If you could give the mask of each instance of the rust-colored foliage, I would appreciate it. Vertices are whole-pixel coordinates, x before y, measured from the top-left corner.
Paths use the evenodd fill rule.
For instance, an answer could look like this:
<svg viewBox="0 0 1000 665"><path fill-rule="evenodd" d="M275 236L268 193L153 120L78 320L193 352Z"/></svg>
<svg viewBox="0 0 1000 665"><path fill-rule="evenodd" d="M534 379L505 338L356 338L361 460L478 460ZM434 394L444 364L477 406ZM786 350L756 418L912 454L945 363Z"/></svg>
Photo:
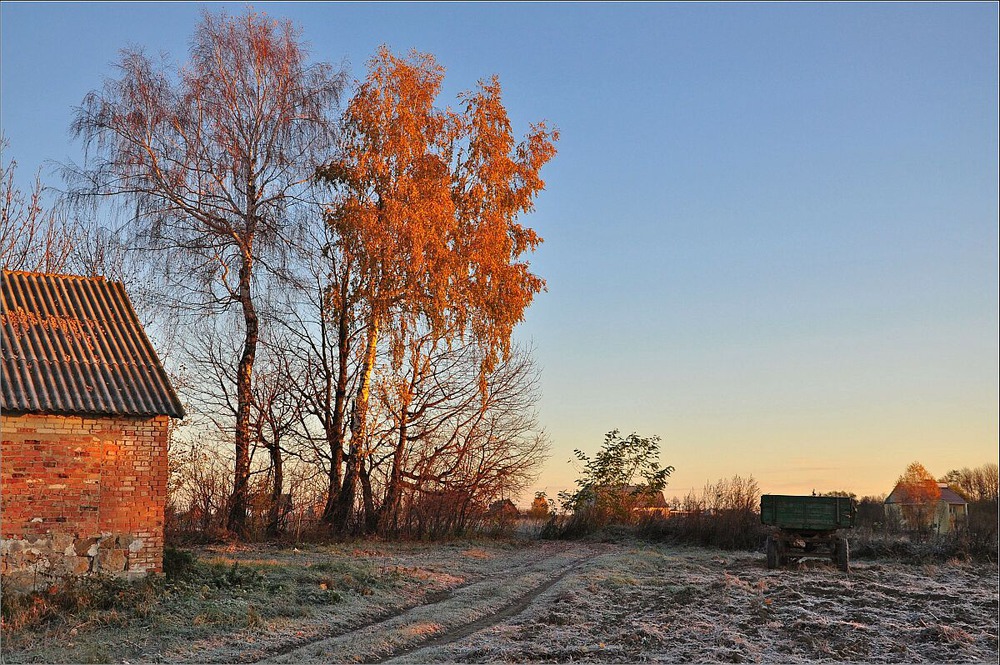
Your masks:
<svg viewBox="0 0 1000 665"><path fill-rule="evenodd" d="M521 257L542 242L539 236L516 219L532 209L534 198L544 185L538 171L554 154L558 134L542 124L533 126L524 142L515 141L496 77L481 82L476 90L461 95L462 111L435 107L445 72L430 55L414 53L403 59L383 46L369 64L369 74L346 109L339 156L318 171L321 178L336 186L340 198L327 217L339 236L342 250L356 262L374 328L382 330L392 317L403 337L420 316L437 330L469 331L484 350L484 372L509 350L510 333L544 283Z"/></svg>
<svg viewBox="0 0 1000 665"><path fill-rule="evenodd" d="M365 320L359 377L351 429L351 448L335 521L343 523L354 500L355 484L366 481L361 471L368 446L368 407L379 342L387 341L393 370L400 369L419 329L445 340L470 339L480 350L480 390L485 404L488 375L509 352L511 332L545 281L531 272L523 256L542 241L534 231L518 223L518 216L531 210L534 198L544 185L538 171L554 154L558 134L542 124L534 125L523 142L515 141L496 77L480 82L476 90L460 95L461 110L436 107L445 71L432 56L415 52L400 58L383 45L368 64L369 72L345 110L337 156L317 171L318 178L332 185L338 197L326 214L343 265L352 265L352 279ZM394 463L388 504L398 501L399 469ZM366 513L373 513L366 496ZM409 400L403 395L403 413ZM403 459L400 447L394 459Z"/></svg>
<svg viewBox="0 0 1000 665"><path fill-rule="evenodd" d="M941 494L940 489L934 477L918 462L912 462L896 482L899 492L899 501L907 524L915 528L923 527L929 524Z"/></svg>
<svg viewBox="0 0 1000 665"><path fill-rule="evenodd" d="M551 512L551 507L545 493L543 492L537 492L528 513L528 516L533 519L543 519L548 518Z"/></svg>

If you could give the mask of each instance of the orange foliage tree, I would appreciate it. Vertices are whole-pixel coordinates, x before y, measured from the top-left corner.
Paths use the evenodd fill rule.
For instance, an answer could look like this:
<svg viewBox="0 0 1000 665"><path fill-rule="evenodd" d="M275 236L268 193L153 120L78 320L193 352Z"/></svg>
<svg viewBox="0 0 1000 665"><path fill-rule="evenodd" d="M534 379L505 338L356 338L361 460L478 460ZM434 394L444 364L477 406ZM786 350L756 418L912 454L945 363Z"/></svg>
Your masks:
<svg viewBox="0 0 1000 665"><path fill-rule="evenodd" d="M552 507L547 497L545 492L536 492L535 496L528 514L529 517L533 519L547 519L552 511Z"/></svg>
<svg viewBox="0 0 1000 665"><path fill-rule="evenodd" d="M445 72L431 55L414 52L401 58L382 46L368 64L368 74L345 109L336 157L318 170L318 178L332 186L338 197L327 213L327 221L337 237L331 252L342 266L351 265L352 297L332 289L331 296L360 303L360 367L350 427L351 436L342 488L331 521L344 526L353 504L369 446L369 404L373 372L380 343L387 345L393 366L399 366L418 327L446 338L469 337L481 348L481 382L510 350L510 334L543 283L522 257L542 241L533 230L518 223L518 216L532 210L534 198L545 186L538 172L554 155L558 134L543 123L532 126L522 143L515 140L496 77L480 82L477 88L460 96L461 110L435 107ZM388 502L398 501L398 472L391 474Z"/></svg>
<svg viewBox="0 0 1000 665"><path fill-rule="evenodd" d="M941 492L936 480L920 462L912 462L897 481L898 498L905 522L911 528L925 528L931 523Z"/></svg>
<svg viewBox="0 0 1000 665"><path fill-rule="evenodd" d="M342 89L343 75L324 63L311 64L292 23L269 20L265 15L251 11L238 17L205 13L192 38L189 63L175 72L147 57L141 50L124 50L117 65L119 76L86 96L74 119L73 132L88 145L88 163L70 174L77 201L95 201L111 195L121 199L140 227L138 235L173 263L165 273L176 277L172 291L179 291L200 311L224 310L238 313L243 328L236 379L235 466L227 528L245 535L250 467L254 366L260 334L259 295L268 275L281 268L283 256L298 229L290 212L334 136L330 113Z"/></svg>

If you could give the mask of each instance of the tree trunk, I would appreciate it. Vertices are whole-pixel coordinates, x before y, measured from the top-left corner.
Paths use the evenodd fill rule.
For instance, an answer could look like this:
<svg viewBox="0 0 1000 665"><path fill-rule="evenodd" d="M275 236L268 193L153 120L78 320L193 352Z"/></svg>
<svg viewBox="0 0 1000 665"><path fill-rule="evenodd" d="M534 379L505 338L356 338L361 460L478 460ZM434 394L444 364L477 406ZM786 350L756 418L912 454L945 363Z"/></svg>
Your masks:
<svg viewBox="0 0 1000 665"><path fill-rule="evenodd" d="M273 475L273 480L268 523L266 532L269 537L274 537L280 534L281 521L284 514L285 508L282 502L283 488L283 463L282 454L279 442L275 440L269 450Z"/></svg>
<svg viewBox="0 0 1000 665"><path fill-rule="evenodd" d="M329 488L327 500L322 519L326 524L335 523L339 497L342 491L341 467L344 460L344 440L345 436L344 417L347 399L350 313L347 306L347 295L348 281L345 275L340 294L340 311L338 323L338 356L336 384L332 420L327 429L326 434L331 453L331 466L329 474Z"/></svg>
<svg viewBox="0 0 1000 665"><path fill-rule="evenodd" d="M252 298L251 291L252 257L248 251L244 253L239 273L239 301L242 306L245 325L245 334L242 354L239 363L237 381L237 412L236 417L234 483L227 525L228 529L244 539L248 537L247 524L247 515L250 468L249 454L251 437L250 431L252 375L259 334L259 321Z"/></svg>
<svg viewBox="0 0 1000 665"><path fill-rule="evenodd" d="M365 458L361 459L359 478L362 490L362 497L364 513L364 528L367 533L374 533L377 526L378 518L378 514L375 508L370 474L371 470L366 462Z"/></svg>
<svg viewBox="0 0 1000 665"><path fill-rule="evenodd" d="M377 530L380 534L386 535L393 526L399 511L399 504L401 499L402 467L407 434L408 416L408 409L405 404L402 410L398 433L397 444L393 456L392 464L384 501L379 509Z"/></svg>
<svg viewBox="0 0 1000 665"><path fill-rule="evenodd" d="M361 462L367 451L367 413L370 390L370 383L375 363L378 337L378 326L373 322L370 327L366 347L366 354L358 389L351 425L351 440L344 480L334 514L333 527L341 532L345 531L355 502L357 489L360 480Z"/></svg>
<svg viewBox="0 0 1000 665"><path fill-rule="evenodd" d="M342 492L341 469L344 460L343 447L330 440L332 437L330 432L327 432L327 439L332 453L331 460L331 464L328 475L328 493L321 520L328 525L335 521L336 508L338 504L339 497Z"/></svg>

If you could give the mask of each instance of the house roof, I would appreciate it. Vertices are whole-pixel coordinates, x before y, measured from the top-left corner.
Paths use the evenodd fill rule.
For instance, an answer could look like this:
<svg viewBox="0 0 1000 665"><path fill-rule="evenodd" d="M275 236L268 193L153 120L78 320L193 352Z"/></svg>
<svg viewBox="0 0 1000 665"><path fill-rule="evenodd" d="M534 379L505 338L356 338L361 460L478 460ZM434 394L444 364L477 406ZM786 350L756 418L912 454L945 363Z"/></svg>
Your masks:
<svg viewBox="0 0 1000 665"><path fill-rule="evenodd" d="M668 505L662 491L650 491L647 487L640 485L630 485L625 488L625 492L637 496L637 507L646 508L667 508Z"/></svg>
<svg viewBox="0 0 1000 665"><path fill-rule="evenodd" d="M3 271L0 292L0 346L2 374L1 407L4 412L89 415L115 415L136 416L165 415L183 417L183 408L157 356L138 319L122 284L99 278Z"/></svg>
<svg viewBox="0 0 1000 665"><path fill-rule="evenodd" d="M940 493L939 501L944 501L949 504L954 505L960 505L967 504L966 500L948 486L948 483L937 483ZM899 482L884 502L887 504L905 503L902 490Z"/></svg>
<svg viewBox="0 0 1000 665"><path fill-rule="evenodd" d="M967 501L945 483L938 483L940 490L940 499L950 504L967 504Z"/></svg>

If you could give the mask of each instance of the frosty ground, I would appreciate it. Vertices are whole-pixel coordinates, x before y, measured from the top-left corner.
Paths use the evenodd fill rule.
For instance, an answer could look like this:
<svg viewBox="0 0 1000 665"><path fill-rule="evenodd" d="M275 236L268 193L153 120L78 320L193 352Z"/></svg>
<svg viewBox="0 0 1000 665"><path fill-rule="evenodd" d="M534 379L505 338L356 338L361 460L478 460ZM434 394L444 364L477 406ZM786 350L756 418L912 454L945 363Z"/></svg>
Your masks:
<svg viewBox="0 0 1000 665"><path fill-rule="evenodd" d="M373 542L291 548L251 547L200 549L196 576L168 585L139 607L128 610L92 611L5 634L1 652L6 662L544 662L797 662L814 661L915 662L996 662L998 657L998 566L954 561L933 565L915 565L885 560L855 561L848 576L825 561L805 561L789 569L768 571L762 554L638 544L574 543L515 540L434 544Z"/></svg>

